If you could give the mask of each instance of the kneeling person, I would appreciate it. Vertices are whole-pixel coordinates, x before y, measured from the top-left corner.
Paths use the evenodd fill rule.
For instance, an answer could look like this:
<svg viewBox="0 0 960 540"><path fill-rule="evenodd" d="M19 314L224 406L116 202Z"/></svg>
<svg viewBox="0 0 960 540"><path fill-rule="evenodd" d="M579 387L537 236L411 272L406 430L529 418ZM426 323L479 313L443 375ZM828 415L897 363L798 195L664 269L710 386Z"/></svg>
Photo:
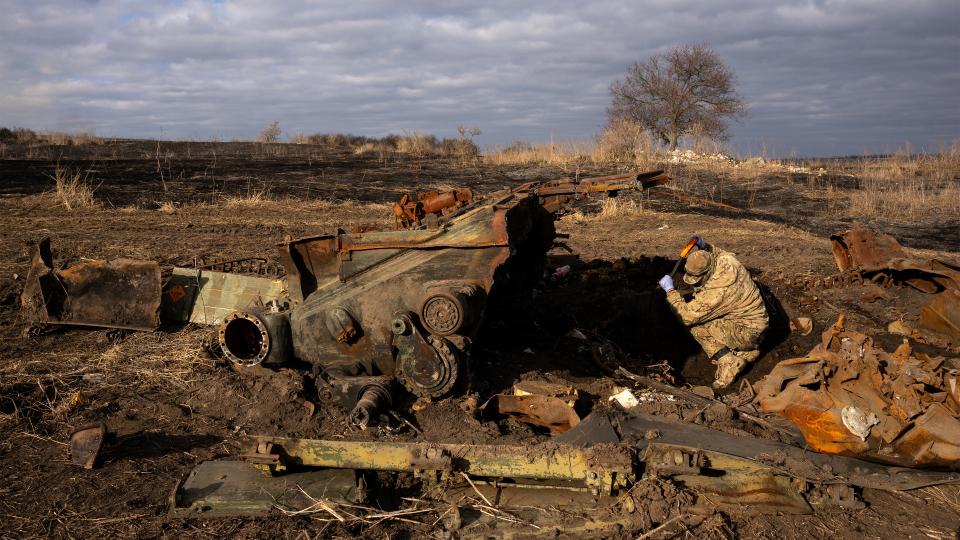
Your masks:
<svg viewBox="0 0 960 540"><path fill-rule="evenodd" d="M717 365L714 387L721 388L730 385L746 365L758 358L760 341L769 323L769 318L759 290L745 267L729 252L705 244L698 238L697 245L700 249L688 255L682 280L693 287L692 298L688 302L675 290L672 276L666 275L659 282L672 309L689 329L711 361Z"/></svg>

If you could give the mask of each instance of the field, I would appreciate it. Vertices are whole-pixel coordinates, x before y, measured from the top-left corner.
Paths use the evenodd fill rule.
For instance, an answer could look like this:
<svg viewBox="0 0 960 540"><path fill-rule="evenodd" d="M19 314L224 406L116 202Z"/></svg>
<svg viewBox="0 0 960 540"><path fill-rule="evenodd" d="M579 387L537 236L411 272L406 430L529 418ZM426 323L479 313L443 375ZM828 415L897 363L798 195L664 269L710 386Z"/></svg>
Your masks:
<svg viewBox="0 0 960 540"><path fill-rule="evenodd" d="M500 442L530 444L550 437L514 421L481 422L464 415L454 397L407 415L418 431L382 434L352 431L343 412L334 408L310 414L301 371L239 370L209 352L214 330L204 327L164 328L154 334L56 328L30 333L19 311L19 297L35 243L50 236L58 265L85 258L131 258L157 260L164 269L203 260L261 256L275 260L279 240L361 226L393 227L390 205L404 193L467 185L478 195L529 181L618 173L637 169L638 161L605 160L555 151L463 158L392 152L362 152L319 145L99 140L77 144L13 144L0 146L0 517L0 537L191 537L296 538L303 536L442 537L431 525L437 514L420 523L390 520L364 524L277 515L263 519L177 519L167 515L169 497L178 482L197 462L239 454L239 437L250 434L481 443ZM602 401L615 385L567 335L573 328L596 333L620 346L632 365L667 364L679 383L709 385L713 369L682 329L663 318L662 295L655 290L656 280L673 266L679 248L694 233L733 253L754 273L825 276L836 272L827 237L858 219L894 235L918 258L960 259L960 156L946 151L938 155L785 162L656 156L643 159L645 168L664 167L676 181L661 195L582 200L556 223L572 253L573 270L566 279L544 285L533 298L513 298L491 308L473 355L482 398L498 392L520 377L568 381L593 401ZM900 493L864 490L865 510L826 508L811 516L760 516L717 512L681 536L714 537L956 538L960 520L960 487L942 486ZM886 332L888 323L899 318L909 323L929 297L909 289L891 289L889 298L866 304L860 288L811 291L778 282L769 286L784 307L815 322L811 336L772 332L765 355L744 375L751 384L766 374L777 361L805 354L842 311L851 325L892 350L903 338ZM69 428L103 419L118 436L105 450L101 467L91 470L76 469L68 461ZM679 405L657 404L657 412L733 432L750 429L741 420L709 418ZM956 357L956 352L916 343L917 350Z"/></svg>

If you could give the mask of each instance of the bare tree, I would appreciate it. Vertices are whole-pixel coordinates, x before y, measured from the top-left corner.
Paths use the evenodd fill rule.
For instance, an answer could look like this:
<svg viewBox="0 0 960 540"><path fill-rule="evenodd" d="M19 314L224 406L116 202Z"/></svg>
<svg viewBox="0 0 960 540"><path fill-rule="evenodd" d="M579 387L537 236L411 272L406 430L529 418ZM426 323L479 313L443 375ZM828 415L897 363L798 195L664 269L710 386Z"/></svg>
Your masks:
<svg viewBox="0 0 960 540"><path fill-rule="evenodd" d="M722 140L727 138L727 118L741 118L746 112L745 101L735 92L735 74L708 44L680 45L664 53L655 55L645 62L636 63L629 68L624 79L615 81L610 88L613 99L608 114L610 121L629 120L637 123L656 134L672 150L676 149L680 136L695 131Z"/></svg>

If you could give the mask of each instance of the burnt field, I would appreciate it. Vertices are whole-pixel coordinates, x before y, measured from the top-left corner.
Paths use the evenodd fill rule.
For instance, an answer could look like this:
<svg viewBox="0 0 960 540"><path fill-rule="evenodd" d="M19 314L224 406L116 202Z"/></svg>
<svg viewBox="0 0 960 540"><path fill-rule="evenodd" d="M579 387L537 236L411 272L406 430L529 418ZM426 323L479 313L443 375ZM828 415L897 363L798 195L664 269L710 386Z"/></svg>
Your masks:
<svg viewBox="0 0 960 540"><path fill-rule="evenodd" d="M467 186L479 195L531 181L620 173L637 167L579 160L509 164L283 144L129 141L104 141L90 145L4 147L0 153L0 247L0 537L109 537L444 537L441 512L395 519L337 520L328 514L212 519L171 517L168 502L179 481L200 461L237 456L245 435L270 435L311 438L536 445L550 443L550 434L513 420L481 420L463 412L462 398L452 397L416 409L396 408L408 426L394 431L352 429L343 409L315 404L302 369L237 368L215 352L215 328L199 326L165 327L151 333L57 327L34 329L19 313L19 299L36 242L50 237L58 266L85 258L159 260L163 271L205 260L263 257L275 262L279 240L359 227L393 227L391 204L404 193ZM904 195L903 182L880 189L859 164L716 165L664 160L660 165L675 179L672 185L647 192L579 201L555 222L567 249L553 248L547 268L570 264L570 274L538 284L533 295L501 298L489 308L473 352L474 388L481 402L523 380L543 380L575 386L582 397L578 413L605 406L607 396L631 382L610 374L573 331L615 344L620 364L637 373L651 373L684 387L710 385L714 369L666 308L655 281L672 267L680 247L694 233L733 253L756 275L827 276L837 273L828 237L858 219L894 235L918 259L960 260L960 218L954 210L861 213L864 194ZM864 509L822 507L813 515L760 515L709 507L682 527L654 528L683 513L686 493L667 481L636 502L637 514L650 516L623 537L731 537L955 538L960 524L960 487L938 486L902 492L863 489ZM813 320L814 332L802 337L780 323L768 336L763 355L742 378L754 384L780 360L804 355L843 312L848 324L891 351L905 338L887 331L894 319L911 325L929 297L913 289L893 287L872 301L864 301L866 287L817 288L771 279L766 287L787 312ZM661 399L640 404L642 411L735 434L779 440L778 432L688 402ZM92 471L72 466L68 453L70 428L103 419L115 434ZM956 171L941 171L917 191L931 209L934 196L957 187ZM93 204L69 204L63 189L70 177L92 194ZM912 341L916 351L956 358L957 349ZM749 402L749 392L738 383L720 397L734 402Z"/></svg>

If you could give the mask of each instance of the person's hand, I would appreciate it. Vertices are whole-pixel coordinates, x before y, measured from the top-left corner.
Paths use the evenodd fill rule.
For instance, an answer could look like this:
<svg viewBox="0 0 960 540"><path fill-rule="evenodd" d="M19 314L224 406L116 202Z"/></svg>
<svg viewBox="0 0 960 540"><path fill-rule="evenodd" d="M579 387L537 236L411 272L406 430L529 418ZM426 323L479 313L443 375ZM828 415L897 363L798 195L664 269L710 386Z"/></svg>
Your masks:
<svg viewBox="0 0 960 540"><path fill-rule="evenodd" d="M696 236L692 237L696 239L696 247L701 250L705 250L706 249L706 245L702 238L698 235L694 235Z"/></svg>
<svg viewBox="0 0 960 540"><path fill-rule="evenodd" d="M660 288L667 292L674 290L674 283L672 277L669 275L664 275L658 282Z"/></svg>

